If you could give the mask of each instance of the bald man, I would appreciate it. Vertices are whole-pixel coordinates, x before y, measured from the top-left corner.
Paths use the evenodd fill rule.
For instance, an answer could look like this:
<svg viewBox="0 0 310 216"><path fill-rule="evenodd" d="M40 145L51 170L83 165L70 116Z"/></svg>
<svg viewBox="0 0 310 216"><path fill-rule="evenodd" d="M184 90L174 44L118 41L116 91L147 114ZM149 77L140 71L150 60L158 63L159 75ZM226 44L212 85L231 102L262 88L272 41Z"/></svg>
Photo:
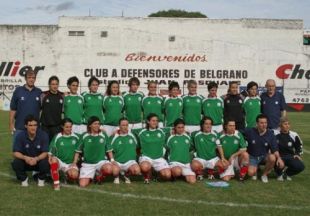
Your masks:
<svg viewBox="0 0 310 216"><path fill-rule="evenodd" d="M286 104L284 96L280 93L276 91L276 85L275 80L271 79L268 79L265 86L267 90L267 91L261 94L261 99L262 113L266 115L268 119L268 127L271 129L277 129L279 125L281 116L286 116Z"/></svg>

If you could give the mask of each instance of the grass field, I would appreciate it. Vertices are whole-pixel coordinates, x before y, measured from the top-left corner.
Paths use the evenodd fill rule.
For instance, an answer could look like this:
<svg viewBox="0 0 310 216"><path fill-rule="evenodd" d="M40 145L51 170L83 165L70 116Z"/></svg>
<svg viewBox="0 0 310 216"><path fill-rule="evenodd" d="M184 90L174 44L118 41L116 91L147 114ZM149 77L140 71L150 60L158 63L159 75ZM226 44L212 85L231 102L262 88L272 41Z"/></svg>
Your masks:
<svg viewBox="0 0 310 216"><path fill-rule="evenodd" d="M142 180L134 182L130 185L114 185L111 180L101 185L92 185L84 190L75 185L69 185L62 187L60 191L53 191L50 184L43 188L38 188L33 181L28 188L22 188L16 180L10 166L11 157L11 137L8 131L8 112L0 111L0 215L136 215L252 215L310 215L310 172L307 166L310 164L310 135L309 131L310 113L289 113L293 130L297 131L303 140L305 151L303 157L306 166L306 170L298 176L294 177L292 182L278 182L272 174L269 183L264 185L261 181L246 180L244 184L233 179L229 188L223 189L206 187L204 180L194 185L189 185L181 181L173 182L153 182L149 185L144 185Z"/></svg>

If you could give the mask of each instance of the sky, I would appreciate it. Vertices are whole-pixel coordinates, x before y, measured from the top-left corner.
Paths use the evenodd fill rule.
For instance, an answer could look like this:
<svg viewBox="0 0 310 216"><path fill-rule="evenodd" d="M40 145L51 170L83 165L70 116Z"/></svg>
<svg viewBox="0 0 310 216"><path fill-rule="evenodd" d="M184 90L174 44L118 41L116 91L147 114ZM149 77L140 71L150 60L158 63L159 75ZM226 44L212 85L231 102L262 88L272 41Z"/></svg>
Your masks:
<svg viewBox="0 0 310 216"><path fill-rule="evenodd" d="M160 10L179 9L189 11L198 11L206 15L210 18L219 19L259 18L278 19L304 19L304 28L310 29L310 0L0 0L0 24L58 24L58 16L89 16L87 15L111 17L124 15L126 17L146 17L150 14Z"/></svg>

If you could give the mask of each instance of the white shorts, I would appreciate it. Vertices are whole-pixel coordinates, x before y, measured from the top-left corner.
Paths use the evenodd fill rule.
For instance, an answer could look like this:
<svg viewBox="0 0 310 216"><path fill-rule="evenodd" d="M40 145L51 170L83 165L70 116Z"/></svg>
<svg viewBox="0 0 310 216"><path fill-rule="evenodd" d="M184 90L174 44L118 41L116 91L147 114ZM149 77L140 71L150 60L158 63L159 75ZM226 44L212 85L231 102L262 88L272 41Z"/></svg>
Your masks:
<svg viewBox="0 0 310 216"><path fill-rule="evenodd" d="M130 167L134 165L138 165L138 164L135 160L131 160L125 163L120 163L116 161L118 165L119 166L121 171L127 172Z"/></svg>
<svg viewBox="0 0 310 216"><path fill-rule="evenodd" d="M59 159L60 158L55 157L58 161L59 166L59 170L60 170L65 173L69 170L72 169L74 169L78 171L79 170L77 166L74 166L70 167L71 164L64 163L64 162Z"/></svg>
<svg viewBox="0 0 310 216"><path fill-rule="evenodd" d="M87 130L87 126L83 124L79 125L77 125L73 124L72 128L72 132L79 134L82 134L86 132Z"/></svg>
<svg viewBox="0 0 310 216"><path fill-rule="evenodd" d="M192 160L195 160L201 163L203 167L203 169L207 168L210 169L214 169L217 162L220 160L219 157L216 156L215 158L208 160L203 159L201 158L197 158L197 157Z"/></svg>
<svg viewBox="0 0 310 216"><path fill-rule="evenodd" d="M198 125L186 125L185 127L185 131L189 132L190 134L195 131L199 131L200 130L200 126Z"/></svg>
<svg viewBox="0 0 310 216"><path fill-rule="evenodd" d="M107 160L102 160L95 164L82 163L81 169L80 170L80 174L79 178L88 178L93 179L96 173L96 171L100 171L102 167L103 166L107 164L112 164Z"/></svg>
<svg viewBox="0 0 310 216"><path fill-rule="evenodd" d="M185 164L178 162L170 162L170 168L176 167L180 167L182 170L182 175L185 176L195 176L195 173L191 170L190 163Z"/></svg>
<svg viewBox="0 0 310 216"><path fill-rule="evenodd" d="M222 132L223 130L223 125L213 125L212 128L212 130L218 133Z"/></svg>
<svg viewBox="0 0 310 216"><path fill-rule="evenodd" d="M114 131L116 131L120 128L118 126L106 125L104 125L103 128L107 135L110 136L116 132Z"/></svg>
<svg viewBox="0 0 310 216"><path fill-rule="evenodd" d="M133 123L132 125L130 122L128 126L129 130L136 129L141 129L143 127L142 123Z"/></svg>
<svg viewBox="0 0 310 216"><path fill-rule="evenodd" d="M234 168L238 170L240 169L239 163L238 161L238 157L235 157L231 164L228 167L224 172L220 174L220 178L222 178L226 176L233 176L235 175Z"/></svg>
<svg viewBox="0 0 310 216"><path fill-rule="evenodd" d="M140 156L139 161L139 163L141 163L145 161L149 162L156 172L158 172L164 169L170 168L169 167L169 166L167 162L164 158L152 159L150 157L144 156Z"/></svg>

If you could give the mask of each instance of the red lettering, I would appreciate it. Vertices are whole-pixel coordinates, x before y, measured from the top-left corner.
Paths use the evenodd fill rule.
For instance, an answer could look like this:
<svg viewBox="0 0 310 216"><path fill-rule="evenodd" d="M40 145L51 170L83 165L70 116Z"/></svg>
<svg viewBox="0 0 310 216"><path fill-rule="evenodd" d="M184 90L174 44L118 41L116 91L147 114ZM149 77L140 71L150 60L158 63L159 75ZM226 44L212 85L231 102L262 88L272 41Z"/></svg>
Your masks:
<svg viewBox="0 0 310 216"><path fill-rule="evenodd" d="M276 76L281 79L285 79L289 78L289 74L285 73L286 70L291 70L293 69L293 65L291 64L284 64L286 65L281 65L276 71Z"/></svg>

